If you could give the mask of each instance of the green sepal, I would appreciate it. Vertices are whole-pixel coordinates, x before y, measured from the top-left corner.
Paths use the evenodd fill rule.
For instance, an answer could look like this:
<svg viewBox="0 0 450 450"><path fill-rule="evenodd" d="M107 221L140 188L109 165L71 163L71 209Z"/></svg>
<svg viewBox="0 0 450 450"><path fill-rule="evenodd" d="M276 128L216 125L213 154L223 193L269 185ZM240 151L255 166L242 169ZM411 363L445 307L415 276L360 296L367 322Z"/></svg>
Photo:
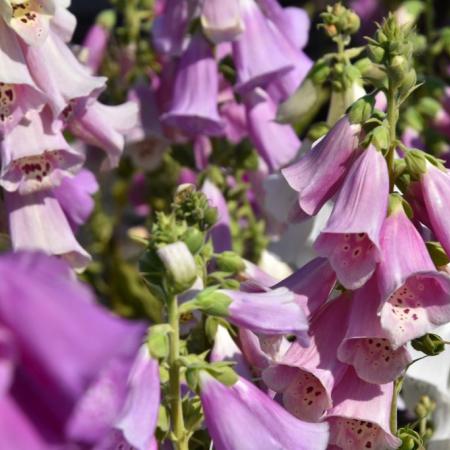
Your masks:
<svg viewBox="0 0 450 450"><path fill-rule="evenodd" d="M429 253L436 267L442 267L447 265L450 261L448 256L440 243L436 241L427 241L426 244Z"/></svg>
<svg viewBox="0 0 450 450"><path fill-rule="evenodd" d="M406 164L406 170L411 177L411 179L415 181L420 180L421 176L426 173L427 169L426 167L427 163L426 153L418 149L411 149L406 152L404 159Z"/></svg>
<svg viewBox="0 0 450 450"><path fill-rule="evenodd" d="M195 255L199 252L204 244L205 236L204 232L200 231L198 228L190 227L186 231L181 237L181 239L187 246L192 254Z"/></svg>
<svg viewBox="0 0 450 450"><path fill-rule="evenodd" d="M411 341L411 344L414 349L423 353L429 356L435 356L441 354L445 349L445 343L439 335L431 333L428 333L421 337L415 339Z"/></svg>
<svg viewBox="0 0 450 450"><path fill-rule="evenodd" d="M398 429L397 435L402 442L402 445L397 450L425 450L424 444L422 439L420 435L413 429L408 427Z"/></svg>
<svg viewBox="0 0 450 450"><path fill-rule="evenodd" d="M320 138L327 134L330 128L328 124L325 122L319 122L314 124L309 128L307 138L313 142L314 142Z"/></svg>
<svg viewBox="0 0 450 450"><path fill-rule="evenodd" d="M243 259L239 255L234 252L230 251L226 251L217 255L215 259L217 266L221 271L228 272L233 274L241 272L245 270L245 263Z"/></svg>
<svg viewBox="0 0 450 450"><path fill-rule="evenodd" d="M213 316L224 317L228 317L228 309L232 301L228 296L218 291L216 287L208 288L203 291L198 295L194 299L196 305L199 309L205 313Z"/></svg>
<svg viewBox="0 0 450 450"><path fill-rule="evenodd" d="M348 114L349 119L352 124L361 124L367 121L372 115L374 109L375 101L374 97L371 95L366 95L355 102L349 109L347 114Z"/></svg>
<svg viewBox="0 0 450 450"><path fill-rule="evenodd" d="M147 347L151 356L155 359L164 359L168 357L169 351L169 334L173 331L172 327L168 324L162 324L158 325L155 325L149 328L147 339Z"/></svg>
<svg viewBox="0 0 450 450"><path fill-rule="evenodd" d="M389 131L387 123L386 122L374 128L369 134L370 138L370 142L380 151L387 150L390 144Z"/></svg>
<svg viewBox="0 0 450 450"><path fill-rule="evenodd" d="M201 428L204 416L200 399L198 396L192 397L186 396L183 400L182 404L183 414L186 429L188 433L192 433L196 431Z"/></svg>

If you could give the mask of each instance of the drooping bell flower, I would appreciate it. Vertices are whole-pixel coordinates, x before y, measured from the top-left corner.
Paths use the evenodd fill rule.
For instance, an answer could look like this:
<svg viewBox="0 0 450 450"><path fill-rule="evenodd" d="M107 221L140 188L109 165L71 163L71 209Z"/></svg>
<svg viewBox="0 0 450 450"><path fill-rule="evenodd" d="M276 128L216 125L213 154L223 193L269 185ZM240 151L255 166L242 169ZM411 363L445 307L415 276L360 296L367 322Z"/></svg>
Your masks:
<svg viewBox="0 0 450 450"><path fill-rule="evenodd" d="M340 282L348 289L356 289L362 286L370 277L374 271L376 265L380 260L380 232L387 210L389 187L389 176L385 157L371 145L359 157L350 170L339 193L331 215L325 228L318 238L314 246L319 255L328 257L331 265L335 271Z"/></svg>
<svg viewBox="0 0 450 450"><path fill-rule="evenodd" d="M401 440L393 435L390 429L390 417L393 394L393 383L383 384L369 384L358 378L353 368L349 367L344 376L333 392L333 407L327 413L326 417L330 427L330 439L329 443L342 450L366 449L375 450L396 449L401 445Z"/></svg>
<svg viewBox="0 0 450 450"><path fill-rule="evenodd" d="M281 75L286 73L293 68L293 64L285 54L283 46L279 43L279 35L275 30L274 25L269 22L260 9L255 0L241 0L241 15L244 25L244 30L237 40L232 43L233 57L237 73L237 83L236 88L239 93L247 92L257 87L263 87ZM266 55L271 55L270 59Z"/></svg>
<svg viewBox="0 0 450 450"><path fill-rule="evenodd" d="M114 13L110 10L103 11L105 12L100 13L95 22L90 28L83 41L82 46L83 58L86 65L94 75L98 72L103 61L107 48L112 28L114 27L115 19Z"/></svg>
<svg viewBox="0 0 450 450"><path fill-rule="evenodd" d="M299 49L293 41L296 37L289 38L285 36L286 30L281 30L278 26L273 26L273 30L276 35L280 46L286 58L288 58L292 65L292 69L286 73L282 74L271 82L267 87L267 91L277 104L286 100L292 95L306 77L313 64L312 60L301 50ZM287 27L291 26L291 22L288 22Z"/></svg>
<svg viewBox="0 0 450 450"><path fill-rule="evenodd" d="M336 282L336 275L326 258L318 258L314 259L293 273L293 274L273 287L285 287L296 293L307 298L305 305L306 310L309 317L313 315L327 300Z"/></svg>
<svg viewBox="0 0 450 450"><path fill-rule="evenodd" d="M92 195L98 191L98 184L93 173L86 169L83 169L72 178L66 177L62 179L61 184L52 191L54 196L60 205L73 229L85 223L94 209L95 204Z"/></svg>
<svg viewBox="0 0 450 450"><path fill-rule="evenodd" d="M305 338L308 325L302 308L299 304L294 293L285 288L279 288L268 292L247 292L228 290L205 291L197 296L196 301L200 309L213 315L224 317L236 326L247 328L257 333L269 335L279 335L292 334L297 335L299 339Z"/></svg>
<svg viewBox="0 0 450 450"><path fill-rule="evenodd" d="M35 0L15 1L7 0L2 2L0 13L3 19L6 23L12 29L25 41L27 45L34 46L42 45L46 40L49 34L50 20L55 12L57 2L54 0Z"/></svg>
<svg viewBox="0 0 450 450"><path fill-rule="evenodd" d="M307 45L310 26L310 20L307 13L304 9L296 7L291 7L283 8L277 0L258 0L259 5L264 13L277 27L283 34L285 38L291 41L295 48L302 49Z"/></svg>
<svg viewBox="0 0 450 450"><path fill-rule="evenodd" d="M244 98L247 114L247 124L251 141L267 164L270 171L275 171L286 165L294 159L300 147L301 143L292 127L289 125L280 124L275 121L277 106L266 92L259 88L247 94Z"/></svg>
<svg viewBox="0 0 450 450"><path fill-rule="evenodd" d="M358 377L369 383L380 384L391 382L398 378L411 360L408 350L403 346L393 350L387 333L383 330L377 313L380 306L380 295L378 290L376 277L372 277L363 287L356 291L352 299L350 317L345 336L338 349L338 358L343 362L353 366Z"/></svg>
<svg viewBox="0 0 450 450"><path fill-rule="evenodd" d="M202 191L206 196L211 206L217 208L218 215L218 219L210 232L215 252L220 253L232 249L231 231L230 228L231 220L226 201L221 191L210 181L206 180L202 187Z"/></svg>
<svg viewBox="0 0 450 450"><path fill-rule="evenodd" d="M50 22L52 30L57 33L62 40L67 43L71 41L73 37L77 24L77 20L74 14L73 14L67 9L67 2L63 1L56 4L55 12Z"/></svg>
<svg viewBox="0 0 450 450"><path fill-rule="evenodd" d="M47 100L45 95L35 84L29 72L21 49L14 32L2 24L0 28L0 46L2 50L0 53L0 64L2 68L0 75L0 135L4 135L9 132L17 125L27 112L32 111L40 110Z"/></svg>
<svg viewBox="0 0 450 450"><path fill-rule="evenodd" d="M200 33L193 35L187 49L183 54L179 63L173 89L171 109L161 117L164 124L178 129L190 136L194 136L198 134L213 135L220 135L223 131L223 124L219 116L217 105L219 83L217 62L214 58L210 44L206 40Z"/></svg>
<svg viewBox="0 0 450 450"><path fill-rule="evenodd" d="M136 126L138 118L138 109L136 104L132 102L127 102L120 105L114 106L105 105L97 101L95 101L84 106L80 105L74 109L73 113L68 112L65 120L70 131L84 142L102 149L106 152L107 157L102 166L103 169L110 169L117 167L125 145L125 135Z"/></svg>
<svg viewBox="0 0 450 450"><path fill-rule="evenodd" d="M350 123L348 117L343 116L323 139L316 143L310 151L297 162L281 171L291 187L299 193L298 203L302 212L310 216L317 214L322 207L338 190L355 156L358 145L358 136L361 126Z"/></svg>
<svg viewBox="0 0 450 450"><path fill-rule="evenodd" d="M86 67L81 64L60 36L54 31L50 30L49 36L42 45L36 47L21 45L30 72L36 84L49 98L49 104L52 110L54 118L58 119L73 99L96 98L106 86L106 77L95 77L91 75Z"/></svg>
<svg viewBox="0 0 450 450"><path fill-rule="evenodd" d="M65 426L80 396L104 369L119 358L136 353L145 330L141 325L132 324L114 316L96 303L89 289L77 281L69 267L63 261L38 253L23 252L15 254L3 255L0 259L0 272L4 281L0 289L0 318L2 325L11 335L17 357L14 362L15 370L8 397L12 401L5 403L5 396L0 398L1 421L8 412L16 419L22 418L21 424L39 437L43 443L42 449L49 448L51 444L45 440L51 439L53 445L62 444L65 439L63 435ZM0 441L3 448L17 449L18 435L1 432ZM29 448L41 448L30 444Z"/></svg>
<svg viewBox="0 0 450 450"><path fill-rule="evenodd" d="M148 171L155 170L161 162L164 153L169 145L169 141L165 136L160 121L160 114L155 93L153 86L139 84L129 92L128 100L136 103L138 106L139 115L136 126L127 133L126 138L126 150L132 159L136 167Z"/></svg>
<svg viewBox="0 0 450 450"><path fill-rule="evenodd" d="M234 450L241 448L271 450L326 450L328 437L328 430L326 424L311 424L300 421L287 412L278 404L252 384L241 378L232 386L225 386L205 372L200 373L200 396L205 416L206 425L217 450Z"/></svg>
<svg viewBox="0 0 450 450"><path fill-rule="evenodd" d="M410 340L422 336L437 326L450 321L450 276L442 272L437 272L425 245L420 235L405 213L400 200L394 197L391 206L391 213L385 221L381 234L381 261L377 269L378 285L383 303L379 312L382 327L386 332L395 350Z"/></svg>
<svg viewBox="0 0 450 450"><path fill-rule="evenodd" d="M251 373L243 354L232 338L227 329L220 324L217 328L216 334L214 338L214 345L211 351L210 358L211 362L226 361L235 362L234 370L241 376L249 380L253 379Z"/></svg>
<svg viewBox="0 0 450 450"><path fill-rule="evenodd" d="M220 114L224 122L224 135L231 143L236 144L238 143L248 135L246 112L244 105L235 101L227 101L220 106Z"/></svg>
<svg viewBox="0 0 450 450"><path fill-rule="evenodd" d="M48 107L41 112L29 112L27 118L22 120L11 132L6 135L0 144L0 150L2 158L2 170L0 178L0 185L8 191L17 191L23 195L42 190L47 190L59 185L64 177L70 176L84 162L84 156L70 146L65 139L61 131L52 129L53 124L50 111Z"/></svg>
<svg viewBox="0 0 450 450"><path fill-rule="evenodd" d="M348 321L350 303L349 294L342 294L340 297L330 302L314 317L309 329L310 341L308 347L304 347L298 342L294 342L285 355L278 363L267 368L263 371L262 377L267 386L277 392L282 393L283 403L287 410L300 419L310 421L318 421L332 405L331 392L343 375L347 366L338 360L336 355L338 347L345 333Z"/></svg>
<svg viewBox="0 0 450 450"><path fill-rule="evenodd" d="M222 42L227 42L235 40L243 31L244 27L241 17L239 0L230 0L226 2L219 0L212 0L204 2L201 14L201 21L203 30L206 35L213 43L218 44Z"/></svg>
<svg viewBox="0 0 450 450"><path fill-rule="evenodd" d="M5 202L8 215L9 228L13 249L18 250L39 250L48 254L60 256L67 260L72 267L79 270L84 269L91 259L88 253L80 246L75 237L68 221L60 205L51 192L40 191L25 195L15 192L5 192Z"/></svg>
<svg viewBox="0 0 450 450"><path fill-rule="evenodd" d="M70 437L80 442L98 444L93 448L97 449L110 450L118 448L132 448L138 450L147 450L157 448L154 433L157 424L160 401L159 367L157 361L150 357L147 349L143 347L137 355L133 364L128 369L128 375L123 378L100 378L90 388L82 399L69 423L68 432ZM111 404L101 404L112 400Z"/></svg>
<svg viewBox="0 0 450 450"><path fill-rule="evenodd" d="M158 53L170 56L178 56L183 52L187 32L192 13L191 9L196 2L190 2L186 0L166 0L162 12L155 18L152 29L152 41Z"/></svg>
<svg viewBox="0 0 450 450"><path fill-rule="evenodd" d="M450 197L450 175L447 169L442 170L427 162L426 168L426 172L421 175L420 180L421 192L428 219L433 232L447 253L450 254L450 222L447 207L447 202Z"/></svg>

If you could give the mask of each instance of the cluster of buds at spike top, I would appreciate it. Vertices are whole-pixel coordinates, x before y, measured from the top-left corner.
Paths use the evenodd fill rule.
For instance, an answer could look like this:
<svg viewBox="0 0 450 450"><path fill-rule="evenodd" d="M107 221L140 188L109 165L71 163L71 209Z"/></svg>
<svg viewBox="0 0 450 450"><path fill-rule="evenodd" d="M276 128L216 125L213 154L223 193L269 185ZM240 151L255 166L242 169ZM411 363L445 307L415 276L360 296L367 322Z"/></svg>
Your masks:
<svg viewBox="0 0 450 450"><path fill-rule="evenodd" d="M319 27L324 29L327 34L330 38L339 38L339 36L349 39L351 35L355 34L360 29L360 18L354 11L345 7L339 2L331 6L327 6L326 11L320 14L322 22Z"/></svg>
<svg viewBox="0 0 450 450"><path fill-rule="evenodd" d="M399 89L401 95L408 94L415 85L417 78L413 63L414 42L413 37L413 32L409 25L400 25L394 16L390 15L383 23L377 31L374 38L368 39L368 51L370 59L376 64L383 66L390 81L395 88Z"/></svg>

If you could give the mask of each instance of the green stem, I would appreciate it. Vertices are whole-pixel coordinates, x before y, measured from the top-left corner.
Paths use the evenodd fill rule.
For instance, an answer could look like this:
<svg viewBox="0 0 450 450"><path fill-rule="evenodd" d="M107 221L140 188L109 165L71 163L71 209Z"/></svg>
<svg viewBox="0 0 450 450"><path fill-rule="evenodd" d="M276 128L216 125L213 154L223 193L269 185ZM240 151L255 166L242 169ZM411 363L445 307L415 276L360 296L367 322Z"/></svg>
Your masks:
<svg viewBox="0 0 450 450"><path fill-rule="evenodd" d="M390 419L390 425L391 431L395 436L397 432L397 402L398 396L401 390L403 382L403 376L394 381L394 386L393 397L392 399Z"/></svg>
<svg viewBox="0 0 450 450"><path fill-rule="evenodd" d="M387 95L387 119L389 127L389 146L386 158L388 167L390 182L390 192L393 192L394 185L395 179L395 169L394 165L395 159L395 151L397 143L396 131L398 116L398 106L396 90L390 80Z"/></svg>
<svg viewBox="0 0 450 450"><path fill-rule="evenodd" d="M188 443L187 434L185 429L184 422L181 399L180 382L180 369L178 360L180 355L179 319L178 314L178 304L176 296L172 296L168 301L168 313L169 323L172 328L170 338L169 359L168 357L169 369L169 387L170 407L172 430L175 438L174 442L177 450L188 450Z"/></svg>

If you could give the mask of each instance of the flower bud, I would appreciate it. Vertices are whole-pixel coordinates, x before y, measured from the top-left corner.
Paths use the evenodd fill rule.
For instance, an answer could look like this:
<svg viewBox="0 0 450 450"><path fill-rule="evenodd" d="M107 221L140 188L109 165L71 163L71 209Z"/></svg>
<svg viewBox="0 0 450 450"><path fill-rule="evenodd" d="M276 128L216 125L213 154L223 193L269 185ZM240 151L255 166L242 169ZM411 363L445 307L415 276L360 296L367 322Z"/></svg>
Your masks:
<svg viewBox="0 0 450 450"><path fill-rule="evenodd" d="M181 237L183 241L187 246L193 255L197 254L201 249L204 243L204 233L194 227L190 227Z"/></svg>
<svg viewBox="0 0 450 450"><path fill-rule="evenodd" d="M415 350L420 351L425 354L429 356L435 356L441 353L445 350L445 344L441 337L435 334L429 333L421 337L413 340L412 339L411 344Z"/></svg>
<svg viewBox="0 0 450 450"><path fill-rule="evenodd" d="M420 179L421 175L427 172L426 165L426 158L424 152L420 150L409 150L405 156L406 170L410 175L412 179L416 180Z"/></svg>
<svg viewBox="0 0 450 450"><path fill-rule="evenodd" d="M391 81L397 85L401 84L406 74L410 68L410 62L404 57L406 56L398 55L393 57L390 64L388 65L387 70L388 75Z"/></svg>
<svg viewBox="0 0 450 450"><path fill-rule="evenodd" d="M221 271L233 273L237 273L241 272L245 270L245 264L242 258L237 254L231 251L226 251L216 256L216 263L218 267Z"/></svg>
<svg viewBox="0 0 450 450"><path fill-rule="evenodd" d="M150 354L152 358L157 359L163 359L167 357L169 353L169 340L168 335L171 330L170 325L166 324L161 324L150 327L147 339L147 347Z"/></svg>
<svg viewBox="0 0 450 450"><path fill-rule="evenodd" d="M180 241L165 246L158 249L157 253L165 268L170 282L170 288L174 294L177 294L186 291L194 282L197 276L197 269L194 258L185 243Z"/></svg>
<svg viewBox="0 0 450 450"><path fill-rule="evenodd" d="M377 64L381 64L384 58L385 54L385 52L383 48L379 46L372 44L371 44L367 46L367 49L369 57L373 62Z"/></svg>
<svg viewBox="0 0 450 450"><path fill-rule="evenodd" d="M371 141L374 146L379 150L384 150L388 148L389 146L390 139L389 138L389 131L387 126L385 125L381 125L374 128L371 133L371 137L372 137Z"/></svg>

